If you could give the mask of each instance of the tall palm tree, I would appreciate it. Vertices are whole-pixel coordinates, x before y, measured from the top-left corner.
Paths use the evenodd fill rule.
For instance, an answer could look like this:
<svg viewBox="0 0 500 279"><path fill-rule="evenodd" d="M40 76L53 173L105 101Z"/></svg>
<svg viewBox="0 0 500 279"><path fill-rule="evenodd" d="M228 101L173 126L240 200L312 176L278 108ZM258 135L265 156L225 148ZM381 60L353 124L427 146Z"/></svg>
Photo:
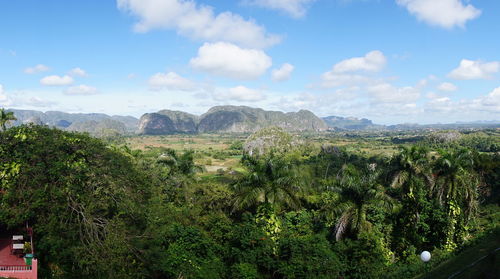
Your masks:
<svg viewBox="0 0 500 279"><path fill-rule="evenodd" d="M168 166L170 170L170 174L179 173L187 176L191 176L198 172L204 171L201 166L195 164L193 154L195 153L191 150L185 151L183 154L179 155L175 150L171 149L167 149L165 153L162 154L158 160L158 163Z"/></svg>
<svg viewBox="0 0 500 279"><path fill-rule="evenodd" d="M0 125L2 129L2 131L5 131L6 129L6 125L9 121L13 121L18 119L15 117L13 112L7 112L3 109L5 108L0 108Z"/></svg>
<svg viewBox="0 0 500 279"><path fill-rule="evenodd" d="M412 198L415 188L422 184L426 184L431 187L433 183L433 179L430 173L430 163L428 159L428 150L424 147L414 145L410 147L401 146L399 154L392 158L392 162L394 167L394 177L393 175L391 186L395 188L401 188L403 193L401 194L411 196Z"/></svg>
<svg viewBox="0 0 500 279"><path fill-rule="evenodd" d="M362 173L350 166L344 166L341 178L336 186L329 189L335 194L334 202L326 205L324 209L329 213L335 215L337 220L334 229L335 236L338 241L348 235L356 236L360 233L369 230L371 225L367 218L367 211L369 207L380 207L389 210L393 208L394 203L392 198L386 194L384 187L377 183L378 175L377 171L369 171L366 173Z"/></svg>
<svg viewBox="0 0 500 279"><path fill-rule="evenodd" d="M271 207L276 210L282 206L299 207L299 194L302 188L293 166L282 156L271 154L259 157L244 156L242 162L248 171L235 185L236 199L234 204L236 208L243 208L253 206L263 205Z"/></svg>
<svg viewBox="0 0 500 279"><path fill-rule="evenodd" d="M463 208L467 220L477 209L478 204L477 197L477 188L479 181L473 170L474 162L474 157L472 151L468 149L460 149L451 151L439 150L439 156L434 165L436 180L436 186L433 193L437 199L450 210L453 203Z"/></svg>
<svg viewBox="0 0 500 279"><path fill-rule="evenodd" d="M401 146L399 152L391 160L392 173L391 184L392 188L400 189L399 197L401 201L401 209L397 215L396 222L399 229L394 241L395 245L403 251L408 249L407 242L408 241L419 247L425 239L422 235L424 234L426 225L425 218L428 216L420 214L426 210L426 202L429 200L434 182L434 178L431 173L431 165L428 149L422 146L414 145L410 147Z"/></svg>

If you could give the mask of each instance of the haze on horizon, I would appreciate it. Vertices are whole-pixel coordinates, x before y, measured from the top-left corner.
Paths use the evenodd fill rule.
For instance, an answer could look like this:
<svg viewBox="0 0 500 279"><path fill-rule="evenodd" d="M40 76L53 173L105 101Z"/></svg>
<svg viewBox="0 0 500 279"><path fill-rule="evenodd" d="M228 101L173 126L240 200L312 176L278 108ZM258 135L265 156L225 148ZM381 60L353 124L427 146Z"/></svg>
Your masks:
<svg viewBox="0 0 500 279"><path fill-rule="evenodd" d="M50 0L1 1L0 10L0 107L46 111L91 112L135 116L164 109L179 110L201 115L214 105L244 105L268 110L295 111L306 108L319 116L351 116L370 119L379 124L414 123L447 123L459 121L500 120L500 39L493 30L500 30L500 2L484 0L250 0L227 1L205 0L98 0L76 1Z"/></svg>

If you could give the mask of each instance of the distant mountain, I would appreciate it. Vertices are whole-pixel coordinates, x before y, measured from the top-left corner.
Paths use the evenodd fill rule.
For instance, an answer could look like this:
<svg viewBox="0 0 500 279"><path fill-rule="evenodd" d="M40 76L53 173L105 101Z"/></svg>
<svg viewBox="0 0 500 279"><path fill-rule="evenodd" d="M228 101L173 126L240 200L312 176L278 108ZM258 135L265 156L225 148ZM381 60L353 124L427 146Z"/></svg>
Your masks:
<svg viewBox="0 0 500 279"><path fill-rule="evenodd" d="M159 135L179 133L196 133L197 131L198 117L194 115L184 112L167 110L163 110L156 113L147 113L143 115L140 119L139 126L139 133L142 134Z"/></svg>
<svg viewBox="0 0 500 279"><path fill-rule="evenodd" d="M39 125L46 125L65 130L87 132L93 135L100 135L105 129L108 133L112 130L120 134L125 134L136 133L139 121L137 118L130 116L110 116L105 114L95 113L68 113L57 111L50 111L44 112L32 110L26 110L8 109L8 111L12 111L17 119L12 125L18 125L32 123Z"/></svg>
<svg viewBox="0 0 500 279"><path fill-rule="evenodd" d="M360 118L350 117L329 116L321 118L325 121L329 128L336 128L350 130L357 130L374 129L378 129L383 128L383 126L374 124L372 121L364 118L358 119Z"/></svg>
<svg viewBox="0 0 500 279"><path fill-rule="evenodd" d="M496 128L500 128L500 121L476 121L472 122L462 122L443 124L419 124L413 123L399 124L386 126L386 130L436 130L459 129L473 129Z"/></svg>
<svg viewBox="0 0 500 279"><path fill-rule="evenodd" d="M106 118L99 121L92 120L75 122L66 128L66 130L71 131L86 132L94 136L99 137L104 137L110 135L116 134L123 135L127 133L127 129L125 124L119 121L110 118Z"/></svg>
<svg viewBox="0 0 500 279"><path fill-rule="evenodd" d="M198 117L184 112L164 110L159 112L146 114L141 117L139 128L139 132L143 134L152 134L195 133L245 133L254 132L262 128L273 126L279 127L289 131L323 131L327 129L327 125L310 111L304 110L297 112L291 112L287 113L275 111L266 111L262 109L243 106L217 106L210 109L204 114Z"/></svg>
<svg viewBox="0 0 500 279"><path fill-rule="evenodd" d="M244 106L217 106L212 108L206 113L201 116L198 128L199 132L206 132L210 133L221 132L254 132L265 127L276 126L282 128L287 131L322 131L327 129L327 125L319 118L311 112L306 110L301 110L298 112L293 112L285 113L277 111L268 111L258 108L252 108Z"/></svg>
<svg viewBox="0 0 500 279"><path fill-rule="evenodd" d="M320 118L308 110L302 110L295 112L268 111L258 108L253 108L245 106L216 106L199 116L180 111L162 110L155 113L145 113L140 119L130 116L111 116L100 113L69 113L57 111L49 111L45 112L29 110L6 109L12 111L17 119L11 124L16 125L31 123L39 125L47 125L64 130L87 132L95 136L104 136L116 134L129 134L164 135L180 133L252 133L265 127L276 126L290 132L337 130L343 131L366 130L384 130L389 131L422 130L471 129L494 128L500 128L500 121L496 120L492 121L459 122L446 124L423 124L408 123L392 125L382 125L374 124L371 120L362 118L331 116Z"/></svg>

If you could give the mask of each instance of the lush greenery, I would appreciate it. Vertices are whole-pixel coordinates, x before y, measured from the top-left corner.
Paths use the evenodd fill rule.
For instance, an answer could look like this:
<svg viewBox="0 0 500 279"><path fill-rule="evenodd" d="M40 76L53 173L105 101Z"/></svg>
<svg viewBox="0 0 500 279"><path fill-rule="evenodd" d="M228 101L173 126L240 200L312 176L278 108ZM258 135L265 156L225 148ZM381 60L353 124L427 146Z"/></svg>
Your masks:
<svg viewBox="0 0 500 279"><path fill-rule="evenodd" d="M132 149L116 139L110 144L83 134L66 132L41 126L30 125L10 128L0 134L0 228L14 230L22 228L28 220L35 230L35 252L41 263L41 275L45 278L381 278L410 278L424 272L417 254L426 249L433 253L433 266L449 258L498 226L500 155L494 150L499 138L483 133L476 135L468 134L452 141L437 141L427 135L398 147L391 143L391 137L377 138L362 137L359 150L343 145L337 135L303 136L299 141L279 129L267 129L272 135L257 134L250 138L253 143L259 137L281 137L294 148L283 148L279 145L267 145L263 152L247 154L241 139L225 139L224 149L176 150L164 147ZM226 160L237 163L226 169L208 170L212 163ZM385 148L390 146L391 153L366 152Z"/></svg>

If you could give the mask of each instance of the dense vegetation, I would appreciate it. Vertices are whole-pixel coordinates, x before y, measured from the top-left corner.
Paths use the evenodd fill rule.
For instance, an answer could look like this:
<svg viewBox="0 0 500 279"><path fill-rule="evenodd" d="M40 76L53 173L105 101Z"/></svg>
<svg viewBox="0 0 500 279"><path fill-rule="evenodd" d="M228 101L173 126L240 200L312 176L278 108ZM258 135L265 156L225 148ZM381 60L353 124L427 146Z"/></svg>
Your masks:
<svg viewBox="0 0 500 279"><path fill-rule="evenodd" d="M41 126L30 125L10 128L0 134L0 227L15 230L28 222L34 227L36 254L41 263L41 273L44 278L381 278L407 278L420 274L424 269L416 256L423 250L432 251L434 264L447 258L498 226L500 158L497 137L467 135L460 140L441 141L428 137L402 146L391 156L356 151L330 143L317 147L277 129L269 129L270 136L261 132L246 142L254 146L258 137L284 137L266 143L264 151L247 154L241 141L232 142L226 153L211 150L199 151L181 151L159 147L141 151L122 145L109 145L83 134L66 132ZM209 156L229 157L242 154L238 168L209 175L202 174L203 167L195 163Z"/></svg>

